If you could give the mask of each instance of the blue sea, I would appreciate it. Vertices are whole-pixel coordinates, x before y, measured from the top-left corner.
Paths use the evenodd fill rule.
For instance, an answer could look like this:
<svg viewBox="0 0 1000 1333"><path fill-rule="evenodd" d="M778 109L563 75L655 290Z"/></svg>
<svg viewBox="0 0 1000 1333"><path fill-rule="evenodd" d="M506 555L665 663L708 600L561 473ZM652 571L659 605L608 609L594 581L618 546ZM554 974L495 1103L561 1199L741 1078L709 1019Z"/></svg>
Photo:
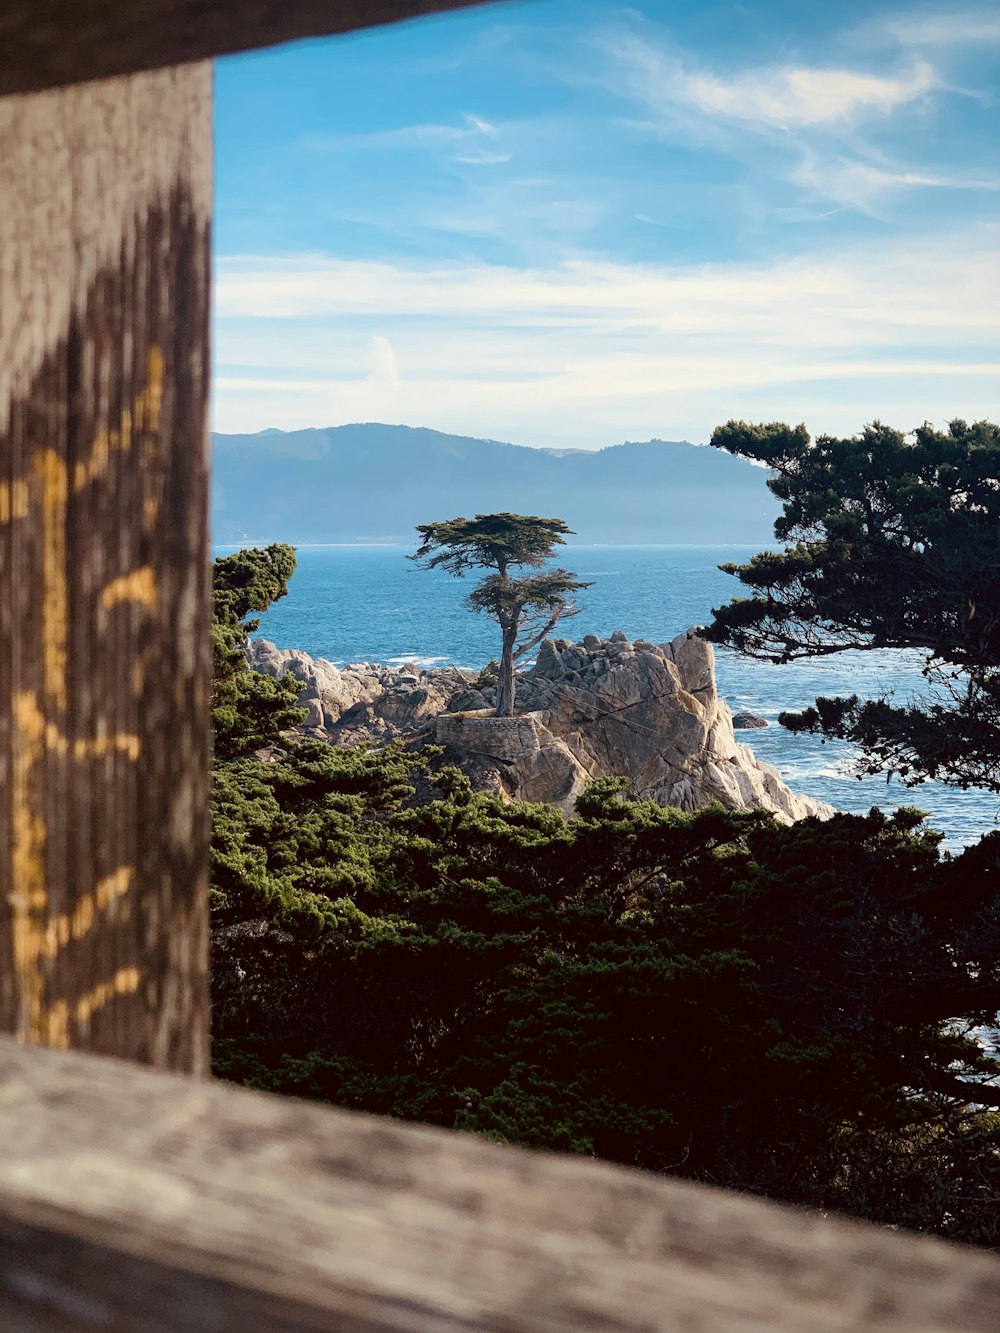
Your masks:
<svg viewBox="0 0 1000 1333"><path fill-rule="evenodd" d="M498 654L496 626L464 608L463 600L473 583L436 571L420 571L404 558L409 549L395 546L302 546L289 594L264 615L259 633L283 648L297 648L335 662L412 663L429 666L452 664L477 669ZM780 666L758 663L721 648L716 654L719 692L734 712L748 709L770 722L768 729L742 732L737 737L779 770L789 786L851 813L916 805L945 836L944 846L957 850L998 825L1000 798L988 792L955 790L931 781L912 789L882 777L858 779L852 771L850 746L791 734L775 724L779 711L807 706L818 695L852 694L871 697L892 693L899 702L921 692L920 657L897 652L850 653ZM560 562L593 585L580 596L581 612L556 632L577 640L589 632L605 637L615 630L661 643L689 626L708 622L713 608L739 594L742 585L718 569L720 562L746 560L757 547L615 546L571 546L560 552Z"/></svg>

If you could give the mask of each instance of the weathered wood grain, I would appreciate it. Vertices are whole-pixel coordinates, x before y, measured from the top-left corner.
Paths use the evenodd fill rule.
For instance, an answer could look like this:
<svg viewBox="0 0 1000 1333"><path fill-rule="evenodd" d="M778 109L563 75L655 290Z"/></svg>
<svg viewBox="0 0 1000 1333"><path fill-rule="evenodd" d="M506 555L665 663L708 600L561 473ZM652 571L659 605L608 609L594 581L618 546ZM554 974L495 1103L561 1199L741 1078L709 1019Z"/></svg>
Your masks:
<svg viewBox="0 0 1000 1333"><path fill-rule="evenodd" d="M187 62L306 37L343 32L362 27L393 22L440 10L468 7L483 0L84 0L0 0L0 95L26 92Z"/></svg>
<svg viewBox="0 0 1000 1333"><path fill-rule="evenodd" d="M1000 1264L991 1256L608 1166L495 1146L472 1137L332 1110L74 1053L31 1051L0 1040L0 1326L21 1330L87 1329L172 1330L278 1329L393 1330L417 1333L446 1330L667 1330L674 1333L916 1333L996 1330L1000 1321Z"/></svg>
<svg viewBox="0 0 1000 1333"><path fill-rule="evenodd" d="M86 1048L200 1073L207 1067L206 915L208 627L207 432L211 73L206 64L0 101L0 638L0 1028L29 1042Z"/></svg>

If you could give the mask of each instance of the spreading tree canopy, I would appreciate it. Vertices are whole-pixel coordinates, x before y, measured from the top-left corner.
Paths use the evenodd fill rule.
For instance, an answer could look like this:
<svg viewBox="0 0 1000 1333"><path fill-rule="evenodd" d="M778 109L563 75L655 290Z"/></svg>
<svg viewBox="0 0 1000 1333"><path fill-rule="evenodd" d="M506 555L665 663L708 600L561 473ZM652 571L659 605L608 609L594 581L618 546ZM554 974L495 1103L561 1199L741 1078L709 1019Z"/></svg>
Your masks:
<svg viewBox="0 0 1000 1333"><path fill-rule="evenodd" d="M822 698L802 713L781 715L784 725L846 739L860 747L868 773L887 768L913 783L929 776L960 786L981 785L1000 791L1000 426L956 420L942 433L925 424L908 436L877 421L850 439L820 436L813 443L803 425L728 423L715 431L711 444L772 468L768 487L785 503L774 533L786 549L756 555L747 564L723 566L754 593L715 610L708 638L777 663L850 649L911 649L921 653L927 687L922 697L897 703L888 699Z"/></svg>
<svg viewBox="0 0 1000 1333"><path fill-rule="evenodd" d="M495 620L501 629L502 641L497 690L496 716L512 716L514 704L514 664L548 635L559 621L578 613L571 594L590 585L563 568L542 568L571 531L562 519L499 513L418 525L422 541L417 551L409 558L424 568L442 568L459 577L478 569L491 571L466 599L468 607ZM540 570L515 577L512 569Z"/></svg>

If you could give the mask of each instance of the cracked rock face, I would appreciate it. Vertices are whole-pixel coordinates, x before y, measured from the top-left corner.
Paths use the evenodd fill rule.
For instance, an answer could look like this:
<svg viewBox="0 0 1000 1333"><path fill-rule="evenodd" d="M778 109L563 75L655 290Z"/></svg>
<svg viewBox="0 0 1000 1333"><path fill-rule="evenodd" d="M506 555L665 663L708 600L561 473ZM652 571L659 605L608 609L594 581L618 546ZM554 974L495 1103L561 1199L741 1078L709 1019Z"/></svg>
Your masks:
<svg viewBox="0 0 1000 1333"><path fill-rule="evenodd" d="M549 736L562 741L589 778L607 774L627 778L629 795L691 811L714 799L731 809L766 808L790 822L810 815L828 816L833 808L810 798L793 794L772 766L760 762L748 747L735 741L731 712L717 695L712 646L689 630L658 646L642 639L631 644L621 633L593 648L559 639L546 642L534 669L518 685L517 710L535 715Z"/></svg>
<svg viewBox="0 0 1000 1333"><path fill-rule="evenodd" d="M445 711L456 694L468 691L477 673L454 668L422 670L408 664L396 668L366 663L348 664L341 669L323 658L314 659L299 650L280 650L264 639L250 640L247 653L250 669L279 677L290 672L300 684L299 702L308 712L302 728L308 733L341 745L376 744L414 734L431 719ZM485 707L485 700L476 695L475 706Z"/></svg>
<svg viewBox="0 0 1000 1333"><path fill-rule="evenodd" d="M303 685L299 700L310 710L305 729L341 745L419 736L440 744L481 784L519 799L548 802L571 814L577 797L591 777L626 777L630 796L691 811L713 800L731 809L766 808L788 822L814 815L827 818L833 808L792 792L772 768L735 740L731 712L717 696L712 647L690 630L659 646L643 639L632 643L618 630L608 641L589 634L580 644L557 638L542 643L534 669L517 679L516 716L505 720L492 716L493 691L478 686L476 673L452 668L418 671L361 664L340 669L297 652L281 652L261 639L250 642L250 666L276 675L290 670Z"/></svg>

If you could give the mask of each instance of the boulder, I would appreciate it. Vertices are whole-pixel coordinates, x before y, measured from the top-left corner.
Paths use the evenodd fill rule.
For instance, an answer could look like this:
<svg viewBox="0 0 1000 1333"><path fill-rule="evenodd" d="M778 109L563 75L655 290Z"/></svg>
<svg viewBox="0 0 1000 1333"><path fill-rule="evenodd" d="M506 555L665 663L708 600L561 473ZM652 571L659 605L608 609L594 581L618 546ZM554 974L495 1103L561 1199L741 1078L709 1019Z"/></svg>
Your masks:
<svg viewBox="0 0 1000 1333"><path fill-rule="evenodd" d="M482 710L488 707L489 703L484 693L479 690L461 690L452 696L447 705L447 711L451 713Z"/></svg>
<svg viewBox="0 0 1000 1333"><path fill-rule="evenodd" d="M577 796L582 792L590 776L563 741L553 736L535 715L526 715L504 718L490 716L448 715L437 720L434 732L434 741L462 754L497 765L504 791L517 799L551 803L567 814L573 813Z"/></svg>
<svg viewBox="0 0 1000 1333"><path fill-rule="evenodd" d="M756 729L767 728L769 725L767 721L748 711L742 711L733 715L733 726L735 730L746 729Z"/></svg>
<svg viewBox="0 0 1000 1333"><path fill-rule="evenodd" d="M535 675L552 679L558 679L565 675L565 669L562 659L562 653L555 641L547 639L543 641L539 649L533 671Z"/></svg>

